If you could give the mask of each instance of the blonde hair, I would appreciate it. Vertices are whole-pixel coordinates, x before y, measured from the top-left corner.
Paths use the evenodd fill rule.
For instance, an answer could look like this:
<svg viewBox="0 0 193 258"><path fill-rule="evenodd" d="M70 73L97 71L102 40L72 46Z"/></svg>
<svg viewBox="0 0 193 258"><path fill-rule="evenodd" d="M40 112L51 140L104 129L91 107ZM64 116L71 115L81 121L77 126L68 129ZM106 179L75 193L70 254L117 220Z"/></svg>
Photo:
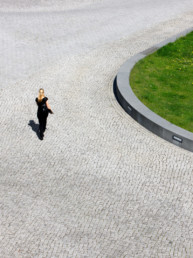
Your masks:
<svg viewBox="0 0 193 258"><path fill-rule="evenodd" d="M42 88L39 89L38 102L41 102L44 97L45 97L44 93L44 89Z"/></svg>

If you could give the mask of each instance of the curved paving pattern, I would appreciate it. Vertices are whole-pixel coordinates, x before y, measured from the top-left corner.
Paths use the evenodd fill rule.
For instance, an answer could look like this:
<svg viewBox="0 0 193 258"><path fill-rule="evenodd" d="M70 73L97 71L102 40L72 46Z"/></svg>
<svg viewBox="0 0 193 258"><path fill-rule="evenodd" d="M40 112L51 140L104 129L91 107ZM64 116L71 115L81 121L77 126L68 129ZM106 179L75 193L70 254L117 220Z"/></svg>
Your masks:
<svg viewBox="0 0 193 258"><path fill-rule="evenodd" d="M123 111L114 98L112 87L113 80L121 64L131 56L193 25L193 5L188 1L128 1L122 1L121 5L114 0L104 1L85 1L83 6L80 1L66 1L66 5L56 1L51 5L34 0L34 5L26 6L26 2L19 0L17 8L8 1L1 5L0 26L0 40L1 59L0 63L1 79L0 163L0 257L192 257L193 253L192 193L193 185L193 154L176 147L154 135L139 125ZM37 127L35 99L39 87L44 87L55 114L49 117L45 141L39 141L34 131Z"/></svg>

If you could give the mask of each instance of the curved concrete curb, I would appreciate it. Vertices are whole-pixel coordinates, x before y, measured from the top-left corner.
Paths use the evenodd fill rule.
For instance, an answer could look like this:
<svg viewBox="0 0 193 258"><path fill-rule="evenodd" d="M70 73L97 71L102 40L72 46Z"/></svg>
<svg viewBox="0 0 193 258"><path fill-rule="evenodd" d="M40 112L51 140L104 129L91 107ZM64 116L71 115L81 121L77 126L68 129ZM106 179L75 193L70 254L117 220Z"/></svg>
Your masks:
<svg viewBox="0 0 193 258"><path fill-rule="evenodd" d="M170 142L183 148L193 152L193 133L183 129L169 122L156 114L149 109L141 102L139 100L135 95L132 90L130 86L129 79L130 73L135 64L141 59L145 58L148 55L154 52L163 46L171 42L173 42L180 37L185 35L193 30L193 28L190 28L146 50L132 57L123 64L119 70L116 78L114 86L114 90L117 100L127 113L143 126L152 132L166 140Z"/></svg>

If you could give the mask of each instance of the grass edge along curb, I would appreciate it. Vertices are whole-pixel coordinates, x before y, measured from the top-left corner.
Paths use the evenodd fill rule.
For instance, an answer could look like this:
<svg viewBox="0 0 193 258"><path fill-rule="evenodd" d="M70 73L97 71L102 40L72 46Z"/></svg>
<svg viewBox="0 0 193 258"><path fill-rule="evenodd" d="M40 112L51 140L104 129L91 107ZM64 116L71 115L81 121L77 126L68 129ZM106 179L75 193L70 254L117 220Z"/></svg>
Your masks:
<svg viewBox="0 0 193 258"><path fill-rule="evenodd" d="M193 133L193 104L192 100L193 92L193 81L192 77L193 71L193 44L192 46L193 38L193 31L185 36L178 39L174 42L168 44L136 63L130 74L130 84L133 91L140 101L150 109L157 114L168 121L180 127Z"/></svg>
<svg viewBox="0 0 193 258"><path fill-rule="evenodd" d="M114 85L114 92L117 99L120 104L127 113L139 123L147 129L164 139L176 145L185 149L193 152L193 133L179 127L169 122L156 114L148 108L136 97L131 88L129 81L130 73L135 64L140 60L151 54L160 48L166 45L171 42L173 42L177 39L193 31L193 27L192 27L168 39L161 42L142 52L135 55L125 62L120 68L117 74Z"/></svg>

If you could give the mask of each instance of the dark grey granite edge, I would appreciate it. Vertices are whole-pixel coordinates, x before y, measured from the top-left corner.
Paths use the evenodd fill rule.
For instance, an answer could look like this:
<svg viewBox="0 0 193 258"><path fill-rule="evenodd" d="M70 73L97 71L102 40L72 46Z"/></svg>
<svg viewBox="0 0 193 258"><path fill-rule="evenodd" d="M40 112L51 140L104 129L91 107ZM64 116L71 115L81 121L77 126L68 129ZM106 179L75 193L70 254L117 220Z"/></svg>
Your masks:
<svg viewBox="0 0 193 258"><path fill-rule="evenodd" d="M143 126L152 132L166 140L172 143L185 149L193 152L193 133L183 129L169 122L156 114L149 109L136 97L131 88L129 81L130 73L135 64L139 61L168 43L173 42L177 39L193 31L193 27L192 27L168 39L163 41L148 49L132 57L123 64L120 68L117 75L114 86L114 90L117 100L127 113Z"/></svg>

